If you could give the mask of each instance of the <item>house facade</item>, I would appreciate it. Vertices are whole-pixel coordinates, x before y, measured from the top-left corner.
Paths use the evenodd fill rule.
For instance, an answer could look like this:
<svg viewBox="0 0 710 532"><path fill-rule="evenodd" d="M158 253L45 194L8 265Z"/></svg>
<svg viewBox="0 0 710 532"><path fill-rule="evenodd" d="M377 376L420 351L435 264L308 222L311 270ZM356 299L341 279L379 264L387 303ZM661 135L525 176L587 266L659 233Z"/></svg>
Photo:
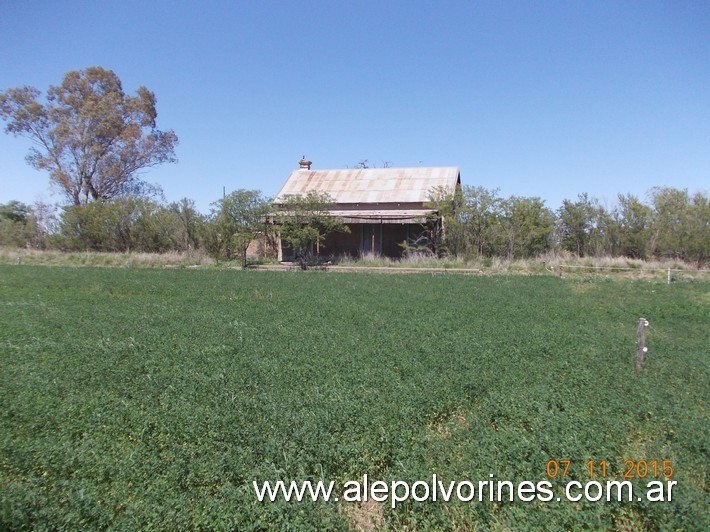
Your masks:
<svg viewBox="0 0 710 532"><path fill-rule="evenodd" d="M304 159L299 162L300 168L290 174L274 199L274 204L278 207L290 195L305 195L312 191L328 194L334 200L329 214L341 218L350 229L350 233L332 233L327 236L319 254L332 257L345 256L356 257L371 256L401 257L403 252L402 242L416 243L424 231L428 217L436 211L426 205L431 191L440 187L453 194L460 183L459 167L373 168L318 170L311 169L311 162ZM279 260L288 260L292 258L292 251L279 244Z"/></svg>

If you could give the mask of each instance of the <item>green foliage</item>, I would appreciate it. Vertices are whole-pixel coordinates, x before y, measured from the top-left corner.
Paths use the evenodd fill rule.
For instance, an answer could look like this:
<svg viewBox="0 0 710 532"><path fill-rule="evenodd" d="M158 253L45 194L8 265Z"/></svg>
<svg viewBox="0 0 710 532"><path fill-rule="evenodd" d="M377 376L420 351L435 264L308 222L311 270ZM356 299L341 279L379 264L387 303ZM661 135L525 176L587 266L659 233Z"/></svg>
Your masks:
<svg viewBox="0 0 710 532"><path fill-rule="evenodd" d="M0 218L11 222L20 223L27 223L31 216L29 207L25 204L18 201L12 200L5 204L0 204Z"/></svg>
<svg viewBox="0 0 710 532"><path fill-rule="evenodd" d="M171 250L185 251L198 245L198 235L201 219L194 208L194 204L187 200L165 206L143 197L127 196L104 202L93 202L86 205L70 206L64 208L60 223L61 247L68 250L165 252Z"/></svg>
<svg viewBox="0 0 710 532"><path fill-rule="evenodd" d="M708 530L707 477L709 426L707 415L709 283L616 282L590 278L569 281L553 277L493 277L253 272L0 266L0 529L344 529L351 525L341 503L258 503L251 487L252 480L352 480L366 473L373 479L428 480L435 471L441 480L543 480L548 459L572 459L571 479L586 481L586 461L608 460L611 478L618 479L625 459L673 460L678 483L673 502L646 503L409 503L383 512L388 527L418 529L551 529ZM648 361L641 375L634 374L635 329L640 316L650 319Z"/></svg>
<svg viewBox="0 0 710 532"><path fill-rule="evenodd" d="M618 199L618 207L612 213L618 227L618 247L615 251L620 254L631 258L646 259L649 255L651 228L653 211L650 207L644 204L637 198L631 194L623 195L619 194Z"/></svg>
<svg viewBox="0 0 710 532"><path fill-rule="evenodd" d="M179 251L189 251L198 249L202 244L205 222L204 218L197 210L194 201L187 198L183 198L178 202L174 202L169 205L167 210L173 218L174 230L172 237L174 243L173 249Z"/></svg>
<svg viewBox="0 0 710 532"><path fill-rule="evenodd" d="M701 264L710 256L710 201L706 195L699 193L691 197L687 190L682 190L666 187L659 187L652 190L652 201L655 212L655 218L653 226L656 252L661 255L677 257L683 260L694 260Z"/></svg>
<svg viewBox="0 0 710 532"><path fill-rule="evenodd" d="M4 204L0 204L0 245L11 247L28 247L37 244L39 230L36 219L30 207L23 203L14 200Z"/></svg>
<svg viewBox="0 0 710 532"><path fill-rule="evenodd" d="M550 250L562 249L578 256L622 256L645 259L655 256L676 258L686 261L695 261L701 267L710 255L710 201L705 193L698 193L692 196L685 190L670 188L656 188L651 191L651 205L647 205L631 194L618 196L618 205L609 210L600 205L597 199L581 193L576 201L565 200L557 213L553 213L540 198L527 198L512 196L506 199L498 196L498 191L464 185L453 194L441 188L435 188L430 192L428 206L435 210L430 225L430 238L434 249L446 254L472 259L483 257L525 258L538 256ZM443 224L433 224L441 217L445 220Z"/></svg>
<svg viewBox="0 0 710 532"><path fill-rule="evenodd" d="M350 232L349 228L340 218L331 216L329 212L333 205L333 200L328 194L311 191L304 195L288 195L275 207L274 220L278 225L282 241L293 250L295 257L300 259L304 264L312 260L317 254L317 250L323 247L323 242L328 234L334 232Z"/></svg>
<svg viewBox="0 0 710 532"><path fill-rule="evenodd" d="M482 187L463 186L453 196L442 188L431 190L428 206L435 209L444 221L440 247L452 255L473 258L496 256L503 256L507 258L523 258L536 256L548 250L550 245L549 241L554 227L554 215L544 204L540 198L524 198L515 196L505 199L498 197L498 190L489 190Z"/></svg>
<svg viewBox="0 0 710 532"><path fill-rule="evenodd" d="M138 179L137 171L166 162L175 162L174 149L178 141L174 132L157 130L155 121L157 116L155 95L143 86L139 88L135 97L127 96L123 91L120 80L114 72L98 67L90 67L85 70L67 72L60 86L49 86L44 104L40 99L40 91L32 87L13 88L0 93L0 117L7 122L6 132L27 137L35 142L28 156L28 162L37 169L49 171L51 180L73 205L84 205L94 201L103 201L129 194L140 194L147 191L146 184Z"/></svg>
<svg viewBox="0 0 710 532"><path fill-rule="evenodd" d="M561 232L560 241L562 248L581 257L592 253L592 242L594 233L602 226L598 223L598 219L602 212L596 199L590 197L585 193L579 195L577 201L564 200L562 206L557 213Z"/></svg>
<svg viewBox="0 0 710 532"><path fill-rule="evenodd" d="M470 261L494 258L525 259L563 250L580 257L624 257L647 260L656 258L695 262L700 269L704 267L710 255L710 201L705 193L689 194L687 190L656 188L650 192L650 205L630 194L618 195L618 204L608 209L584 193L575 201L566 200L555 214L539 198L499 197L497 190L463 186L453 194L442 188L432 188L426 205L434 211L418 232L410 232L409 240L400 244L408 258L425 256ZM349 230L342 220L331 216L332 198L322 193L289 197L285 203L270 208L260 191L238 190L215 203L210 217L197 212L194 202L186 198L172 204L164 204L140 195L126 195L118 198L65 208L58 225L53 206L38 202L30 207L14 200L0 207L0 245L14 247L53 248L68 250L179 252L203 251L216 258L233 259L241 255L244 264L244 250L258 236L262 252L276 251L278 229L292 257L302 259L302 264L315 263L328 232Z"/></svg>
<svg viewBox="0 0 710 532"><path fill-rule="evenodd" d="M0 245L12 247L24 247L30 243L35 232L35 224L28 206L18 201L10 201L4 204L0 204Z"/></svg>
<svg viewBox="0 0 710 532"><path fill-rule="evenodd" d="M242 257L243 267L246 267L246 252L249 245L258 235L272 232L267 220L270 207L269 200L263 196L260 191L239 189L231 193L213 204L211 223L211 236L209 244L209 252L215 257L230 260L238 256Z"/></svg>
<svg viewBox="0 0 710 532"><path fill-rule="evenodd" d="M498 189L486 189L482 187L464 187L461 218L464 234L470 235L467 248L472 249L477 257L495 255L496 251L495 243L499 239L497 235L502 213L502 200L498 195Z"/></svg>
<svg viewBox="0 0 710 532"><path fill-rule="evenodd" d="M499 249L502 255L510 259L536 257L549 249L549 240L554 228L554 215L544 204L543 200L539 198L524 198L514 196L502 202L501 226L504 239Z"/></svg>

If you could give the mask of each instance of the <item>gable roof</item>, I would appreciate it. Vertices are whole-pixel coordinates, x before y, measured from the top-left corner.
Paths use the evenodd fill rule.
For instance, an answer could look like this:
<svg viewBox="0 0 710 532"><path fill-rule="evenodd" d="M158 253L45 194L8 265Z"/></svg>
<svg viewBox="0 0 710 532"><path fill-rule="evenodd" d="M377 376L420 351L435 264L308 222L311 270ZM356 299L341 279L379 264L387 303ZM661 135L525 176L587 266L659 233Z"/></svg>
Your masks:
<svg viewBox="0 0 710 532"><path fill-rule="evenodd" d="M337 204L423 203L427 201L430 190L435 187L443 187L453 193L460 180L460 172L458 167L417 167L415 168L381 168L326 170L314 170L302 169L293 171L275 197L274 203L281 203L285 195L301 195L313 191L328 193Z"/></svg>

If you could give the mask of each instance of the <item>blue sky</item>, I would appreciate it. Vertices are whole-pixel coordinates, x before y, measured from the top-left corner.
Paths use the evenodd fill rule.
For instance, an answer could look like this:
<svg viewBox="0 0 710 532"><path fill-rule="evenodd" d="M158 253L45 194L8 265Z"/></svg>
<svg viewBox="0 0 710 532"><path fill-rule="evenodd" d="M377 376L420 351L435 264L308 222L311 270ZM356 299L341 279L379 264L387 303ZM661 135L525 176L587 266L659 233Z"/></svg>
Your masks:
<svg viewBox="0 0 710 532"><path fill-rule="evenodd" d="M258 189L272 197L303 154L319 169L348 167L365 158L378 167L386 160L394 166L460 166L463 184L499 188L502 195L539 196L553 209L584 191L611 206L619 192L643 196L653 186L674 186L696 192L710 189L710 3L703 1L457 1L189 2L169 1L73 2L4 0L0 20L0 90L30 84L45 92L50 84L59 84L65 72L99 65L117 72L128 94L145 84L158 99L158 126L179 134L178 163L149 170L143 178L161 185L168 201L191 197L203 213L222 195L222 187ZM51 195L48 176L29 167L24 159L30 141L0 134L0 201L62 201L62 195Z"/></svg>

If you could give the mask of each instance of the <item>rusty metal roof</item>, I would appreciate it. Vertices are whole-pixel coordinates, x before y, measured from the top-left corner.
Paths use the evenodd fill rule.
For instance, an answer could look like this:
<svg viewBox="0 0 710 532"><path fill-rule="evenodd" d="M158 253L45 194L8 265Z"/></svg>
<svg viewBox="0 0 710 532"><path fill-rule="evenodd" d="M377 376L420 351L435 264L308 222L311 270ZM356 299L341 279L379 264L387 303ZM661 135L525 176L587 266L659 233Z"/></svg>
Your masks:
<svg viewBox="0 0 710 532"><path fill-rule="evenodd" d="M383 168L320 170L299 169L292 172L274 199L274 203L280 203L285 195L302 195L312 191L328 193L334 200L336 204L356 204L423 203L427 201L430 190L436 187L442 187L453 192L460 179L459 167L418 167L416 168Z"/></svg>

